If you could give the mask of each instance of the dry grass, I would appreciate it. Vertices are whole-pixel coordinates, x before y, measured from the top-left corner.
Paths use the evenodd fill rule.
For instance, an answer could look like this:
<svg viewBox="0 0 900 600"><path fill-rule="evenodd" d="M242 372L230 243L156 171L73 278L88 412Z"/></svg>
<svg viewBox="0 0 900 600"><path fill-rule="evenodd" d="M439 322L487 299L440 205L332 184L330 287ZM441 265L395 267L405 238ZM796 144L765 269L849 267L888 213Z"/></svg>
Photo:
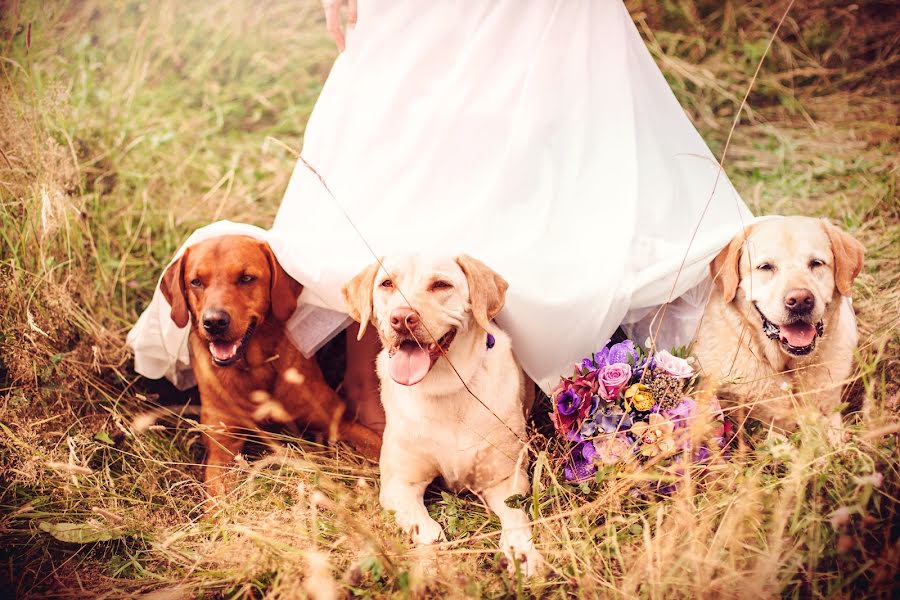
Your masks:
<svg viewBox="0 0 900 600"><path fill-rule="evenodd" d="M237 486L215 520L200 519L200 430L184 396L133 375L123 336L149 297L165 260L191 229L219 217L268 224L292 167L291 156L267 137L298 147L305 122L334 56L316 3L287 0L194 3L85 0L77 4L0 1L0 507L0 587L23 597L333 597L337 596L834 597L891 596L900 554L898 523L898 414L900 282L900 206L897 193L897 24L886 2L804 4L792 11L760 74L729 150L725 168L754 211L826 215L853 231L868 247L866 267L855 288L862 337L857 374L849 394L851 441L833 448L814 424L806 425L790 440L769 439L739 452L711 473L688 472L672 497L628 494L645 474L611 471L583 489L560 482L553 444L535 432L531 509L538 543L555 572L526 583L497 569L498 524L476 500L432 492L428 505L451 539L433 558L414 552L377 504L377 472L346 450L286 439L288 449L235 461ZM671 84L712 148L718 153L783 4L678 0L629 4Z"/></svg>

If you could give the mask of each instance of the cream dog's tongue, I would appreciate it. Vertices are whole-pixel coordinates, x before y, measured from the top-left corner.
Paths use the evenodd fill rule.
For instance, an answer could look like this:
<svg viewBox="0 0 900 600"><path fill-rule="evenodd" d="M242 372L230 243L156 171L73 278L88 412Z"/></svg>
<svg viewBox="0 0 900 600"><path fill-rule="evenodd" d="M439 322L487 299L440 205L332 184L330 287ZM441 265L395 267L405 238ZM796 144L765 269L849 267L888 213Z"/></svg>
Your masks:
<svg viewBox="0 0 900 600"><path fill-rule="evenodd" d="M427 375L431 367L431 359L429 353L416 345L404 344L394 352L393 356L389 357L389 372L392 379L399 384L409 386L417 384Z"/></svg>
<svg viewBox="0 0 900 600"><path fill-rule="evenodd" d="M816 335L816 330L814 326L808 323L799 322L789 325L785 325L780 328L782 339L795 348L803 348L812 343Z"/></svg>

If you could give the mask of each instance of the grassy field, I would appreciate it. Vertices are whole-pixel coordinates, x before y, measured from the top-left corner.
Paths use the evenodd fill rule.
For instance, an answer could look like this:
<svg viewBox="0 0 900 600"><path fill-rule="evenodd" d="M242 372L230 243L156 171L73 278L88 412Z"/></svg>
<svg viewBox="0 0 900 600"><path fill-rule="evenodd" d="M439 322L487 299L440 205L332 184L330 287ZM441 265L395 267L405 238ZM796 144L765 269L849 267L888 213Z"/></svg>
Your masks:
<svg viewBox="0 0 900 600"><path fill-rule="evenodd" d="M806 3L791 10L762 67L728 148L725 169L754 212L826 216L850 231L868 246L866 266L854 289L861 333L858 367L847 395L850 440L835 448L815 425L804 425L792 439L771 439L738 451L710 477L689 476L671 497L629 495L640 475L614 472L583 489L562 483L551 442L535 434L531 507L538 544L554 570L529 582L509 576L498 568L498 524L476 500L432 492L429 507L450 537L433 563L416 554L377 503L377 471L347 450L294 440L281 453L261 453L235 463L241 482L216 519L201 519L200 433L186 396L135 376L123 340L175 248L196 227L223 217L268 226L285 188L306 121L335 55L316 1L274 0L24 2L0 0L0 488L0 593L25 597L146 598L441 597L888 597L895 592L900 550L898 451L900 372L900 203L898 199L898 16L888 2ZM631 12L683 105L719 157L736 114L785 6L784 2L687 0L628 2Z"/></svg>

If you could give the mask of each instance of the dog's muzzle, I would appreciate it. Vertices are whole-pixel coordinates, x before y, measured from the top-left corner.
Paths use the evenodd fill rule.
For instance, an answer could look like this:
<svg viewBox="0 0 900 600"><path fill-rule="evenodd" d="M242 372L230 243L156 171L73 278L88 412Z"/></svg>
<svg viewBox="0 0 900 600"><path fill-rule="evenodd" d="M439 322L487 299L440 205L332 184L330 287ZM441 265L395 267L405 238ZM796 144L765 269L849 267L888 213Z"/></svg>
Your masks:
<svg viewBox="0 0 900 600"><path fill-rule="evenodd" d="M824 323L820 321L814 324L801 319L797 319L789 323L778 325L769 320L754 301L753 305L760 316L762 321L762 332L769 339L779 341L785 351L794 356L801 356L810 354L815 348L816 340L824 334Z"/></svg>
<svg viewBox="0 0 900 600"><path fill-rule="evenodd" d="M209 350L214 364L221 367L229 366L235 363L242 355L244 346L252 336L257 325L256 319L253 319L244 334L237 341L209 340Z"/></svg>

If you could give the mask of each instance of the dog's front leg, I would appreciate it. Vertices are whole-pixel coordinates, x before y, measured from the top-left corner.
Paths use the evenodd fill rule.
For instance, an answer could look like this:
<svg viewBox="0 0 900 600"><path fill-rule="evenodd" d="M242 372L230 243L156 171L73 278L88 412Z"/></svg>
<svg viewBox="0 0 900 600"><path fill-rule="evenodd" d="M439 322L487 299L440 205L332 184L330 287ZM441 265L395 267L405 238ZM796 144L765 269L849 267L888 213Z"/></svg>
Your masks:
<svg viewBox="0 0 900 600"><path fill-rule="evenodd" d="M408 478L399 473L392 473L390 468L385 468L384 458L382 458L381 492L379 497L382 507L389 511L394 512L397 523L404 531L410 534L414 542L418 545L428 545L446 539L441 527L435 520L431 518L424 504L424 492L428 484L433 477L423 481L410 482Z"/></svg>
<svg viewBox="0 0 900 600"><path fill-rule="evenodd" d="M510 497L518 494L523 495L528 493L528 477L524 471L520 471L490 488L484 490L480 494L491 510L495 512L501 521L501 531L500 547L510 562L509 571L514 574L516 568L515 563L517 561L522 572L527 576L535 575L541 568L544 562L542 555L535 549L532 538L531 525L528 517L523 509L509 507L505 501Z"/></svg>
<svg viewBox="0 0 900 600"><path fill-rule="evenodd" d="M204 432L206 447L205 473L204 482L207 493L212 499L225 493L228 487L225 480L228 470L225 465L229 464L245 445L245 441L238 431L239 425L216 418L201 408L201 422L204 426Z"/></svg>

